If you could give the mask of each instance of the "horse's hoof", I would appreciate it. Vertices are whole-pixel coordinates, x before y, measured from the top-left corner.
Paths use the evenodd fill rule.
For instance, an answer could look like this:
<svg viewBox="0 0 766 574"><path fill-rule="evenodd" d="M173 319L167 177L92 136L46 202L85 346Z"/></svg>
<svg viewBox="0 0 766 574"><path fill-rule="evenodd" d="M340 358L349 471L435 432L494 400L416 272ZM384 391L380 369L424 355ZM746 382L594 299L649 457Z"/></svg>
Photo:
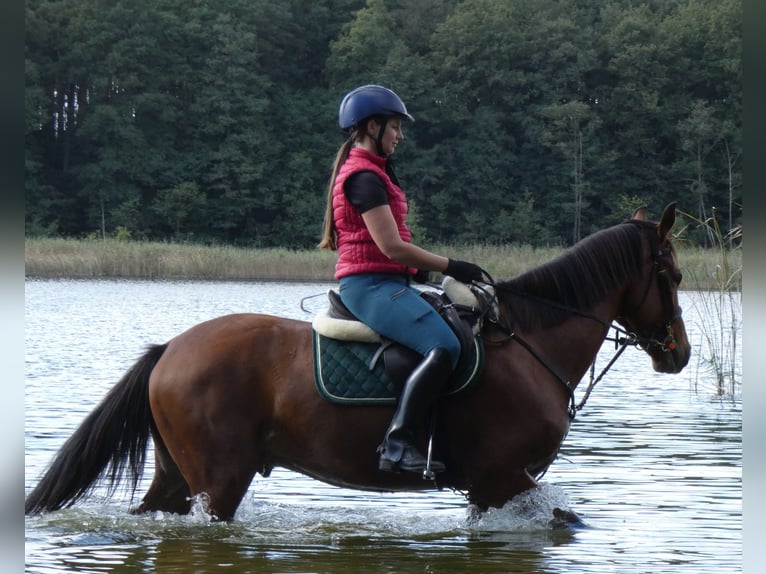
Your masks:
<svg viewBox="0 0 766 574"><path fill-rule="evenodd" d="M585 527L585 524L574 511L557 508L553 508L553 514L554 518L550 521L550 525L555 528L581 528Z"/></svg>
<svg viewBox="0 0 766 574"><path fill-rule="evenodd" d="M470 503L466 510L466 521L468 526L477 526L484 514L487 508L476 504Z"/></svg>

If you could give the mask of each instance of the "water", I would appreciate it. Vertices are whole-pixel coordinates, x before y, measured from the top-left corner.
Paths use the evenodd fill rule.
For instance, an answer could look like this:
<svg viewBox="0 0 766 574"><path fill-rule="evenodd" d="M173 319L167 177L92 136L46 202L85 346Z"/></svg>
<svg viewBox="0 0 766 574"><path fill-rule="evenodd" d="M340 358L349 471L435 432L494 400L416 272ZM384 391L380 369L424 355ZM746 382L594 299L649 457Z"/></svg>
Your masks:
<svg viewBox="0 0 766 574"><path fill-rule="evenodd" d="M720 397L714 377L697 360L707 352L699 323L709 319L709 309L699 304L694 293L682 293L686 325L696 353L686 371L674 376L654 374L647 356L635 349L628 349L595 390L574 423L560 455L535 492L518 496L502 509L489 511L479 522L470 521L462 495L450 491L378 494L336 488L278 468L268 480L257 476L231 524L212 523L199 505L189 517L158 513L134 517L126 512L131 505L127 492L107 499L102 486L72 508L25 519L25 571L37 573L90 572L248 572L333 573L470 572L620 573L741 572L741 525L741 400L738 392ZM26 284L25 487L30 490L56 451L86 415L150 343L162 342L206 319L232 312L255 311L309 320L313 314L300 310L300 298L326 291L328 284L28 280ZM555 507L572 509L585 521L585 528L557 528L549 523ZM139 500L152 475L152 460L136 496ZM612 355L606 343L597 366L601 369ZM321 296L305 303L316 312L325 305Z"/></svg>

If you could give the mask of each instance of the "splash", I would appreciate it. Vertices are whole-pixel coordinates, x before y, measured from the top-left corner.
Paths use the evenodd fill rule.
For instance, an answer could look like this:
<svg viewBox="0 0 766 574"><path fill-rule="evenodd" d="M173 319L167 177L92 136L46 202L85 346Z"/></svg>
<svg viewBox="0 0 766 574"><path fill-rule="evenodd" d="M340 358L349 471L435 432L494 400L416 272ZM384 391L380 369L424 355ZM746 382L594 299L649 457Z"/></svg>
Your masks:
<svg viewBox="0 0 766 574"><path fill-rule="evenodd" d="M373 495L350 492L345 497L337 496L342 490L334 491L335 496L316 496L312 498L297 496L270 498L257 496L247 497L242 503L236 517L237 524L250 526L254 531L251 536L275 536L305 540L312 537L336 539L351 536L424 538L480 535L484 533L541 533L572 526L566 518L574 515L570 509L567 495L562 488L542 482L537 488L517 496L500 509L491 509L482 514L475 514L463 498L450 493L386 493Z"/></svg>
<svg viewBox="0 0 766 574"><path fill-rule="evenodd" d="M210 512L210 498L208 494L203 492L188 498L191 502L191 507L188 516L188 524L209 525L218 518L215 514Z"/></svg>
<svg viewBox="0 0 766 574"><path fill-rule="evenodd" d="M568 521L568 516L575 516L569 507L569 500L564 490L559 487L542 482L537 488L521 493L508 502L501 509L491 509L480 515L476 515L470 507L467 511L467 527L472 530L481 531L518 531L543 530L566 525Z"/></svg>

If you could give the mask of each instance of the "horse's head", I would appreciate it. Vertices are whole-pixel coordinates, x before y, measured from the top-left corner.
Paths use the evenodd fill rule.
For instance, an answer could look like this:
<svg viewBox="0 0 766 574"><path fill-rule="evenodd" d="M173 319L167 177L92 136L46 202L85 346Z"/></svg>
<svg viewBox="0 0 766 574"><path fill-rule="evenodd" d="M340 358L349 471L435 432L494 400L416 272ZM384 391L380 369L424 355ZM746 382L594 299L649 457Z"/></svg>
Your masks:
<svg viewBox="0 0 766 574"><path fill-rule="evenodd" d="M633 214L633 220L643 222L646 237L644 264L636 280L626 292L622 315L616 319L624 327L637 335L639 345L651 356L654 369L659 372L678 373L688 364L691 351L678 301L678 290L682 277L671 241L670 231L675 221L675 202L665 208L660 222L656 224L647 222L645 208L640 208Z"/></svg>

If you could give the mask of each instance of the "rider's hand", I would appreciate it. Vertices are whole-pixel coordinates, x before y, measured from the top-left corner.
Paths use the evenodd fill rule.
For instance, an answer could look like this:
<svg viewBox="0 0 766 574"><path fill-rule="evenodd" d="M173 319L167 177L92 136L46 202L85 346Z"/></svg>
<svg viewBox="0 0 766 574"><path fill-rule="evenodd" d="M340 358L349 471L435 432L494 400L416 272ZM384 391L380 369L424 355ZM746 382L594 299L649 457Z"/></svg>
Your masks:
<svg viewBox="0 0 766 574"><path fill-rule="evenodd" d="M470 283L473 281L483 282L483 271L478 265L464 261L449 259L447 267L444 272L445 275L448 275L463 283Z"/></svg>

